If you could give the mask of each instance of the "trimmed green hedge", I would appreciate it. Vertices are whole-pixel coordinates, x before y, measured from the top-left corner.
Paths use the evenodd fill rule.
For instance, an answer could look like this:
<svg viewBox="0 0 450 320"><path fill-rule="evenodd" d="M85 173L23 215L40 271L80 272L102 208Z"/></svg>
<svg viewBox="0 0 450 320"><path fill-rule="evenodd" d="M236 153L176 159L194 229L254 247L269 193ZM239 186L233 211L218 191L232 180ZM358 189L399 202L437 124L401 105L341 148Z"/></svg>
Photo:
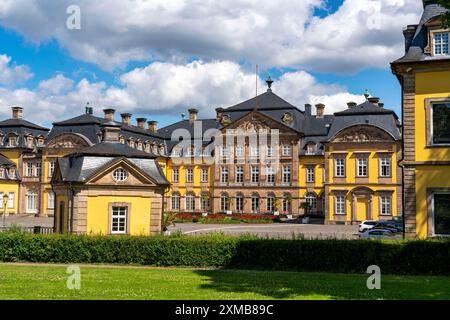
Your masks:
<svg viewBox="0 0 450 320"><path fill-rule="evenodd" d="M183 236L167 237L129 237L54 235L35 235L19 233L2 233L0 237L0 262L17 262L22 261L52 263L103 263L134 264L166 266L219 267L243 269L337 272L348 273L364 273L369 265L378 265L384 274L423 274L450 275L450 241L444 240L386 242L369 240L302 240L260 239L251 236L241 237L230 237L216 234L202 237L187 237Z"/></svg>

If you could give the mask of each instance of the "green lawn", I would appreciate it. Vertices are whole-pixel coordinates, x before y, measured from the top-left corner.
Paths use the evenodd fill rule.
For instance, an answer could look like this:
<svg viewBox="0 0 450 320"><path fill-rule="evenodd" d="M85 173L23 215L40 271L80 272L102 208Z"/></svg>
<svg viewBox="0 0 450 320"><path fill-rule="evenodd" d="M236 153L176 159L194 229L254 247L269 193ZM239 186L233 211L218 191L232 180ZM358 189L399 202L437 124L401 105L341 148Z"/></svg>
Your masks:
<svg viewBox="0 0 450 320"><path fill-rule="evenodd" d="M70 290L66 288L67 275L65 266L0 264L0 299L183 299L187 300L204 299L450 299L450 277L409 276L382 276L381 290L368 290L366 286L367 275L357 275L318 273L276 272L180 268L159 268L107 266L93 266L81 265L81 291Z"/></svg>

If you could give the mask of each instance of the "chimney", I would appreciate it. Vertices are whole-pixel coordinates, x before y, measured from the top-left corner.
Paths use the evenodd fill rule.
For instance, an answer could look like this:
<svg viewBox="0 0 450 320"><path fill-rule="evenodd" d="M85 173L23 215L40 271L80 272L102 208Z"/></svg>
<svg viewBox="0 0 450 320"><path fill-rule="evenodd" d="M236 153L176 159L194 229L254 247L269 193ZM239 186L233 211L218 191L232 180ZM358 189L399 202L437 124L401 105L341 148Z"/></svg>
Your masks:
<svg viewBox="0 0 450 320"><path fill-rule="evenodd" d="M311 110L312 112L312 108L311 104L305 104L305 112L306 116L310 116L312 115Z"/></svg>
<svg viewBox="0 0 450 320"><path fill-rule="evenodd" d="M378 106L379 100L381 100L377 97L369 97L368 100L368 102L374 104L372 105Z"/></svg>
<svg viewBox="0 0 450 320"><path fill-rule="evenodd" d="M102 127L102 142L115 142L119 143L120 139L119 140L121 129L120 124L118 124L112 121L108 121L108 122L103 124Z"/></svg>
<svg viewBox="0 0 450 320"><path fill-rule="evenodd" d="M147 122L148 126L148 131L152 133L157 133L157 121L152 120L154 121L149 121Z"/></svg>
<svg viewBox="0 0 450 320"><path fill-rule="evenodd" d="M12 107L12 117L15 119L22 119L23 117L23 108L21 107Z"/></svg>
<svg viewBox="0 0 450 320"><path fill-rule="evenodd" d="M188 110L189 114L189 121L190 123L194 123L197 119L198 114L198 110L194 108L191 108Z"/></svg>
<svg viewBox="0 0 450 320"><path fill-rule="evenodd" d="M324 113L325 105L321 103L317 104L316 105L316 118L322 118L324 117Z"/></svg>
<svg viewBox="0 0 450 320"><path fill-rule="evenodd" d="M403 34L405 39L405 54L408 53L409 49L410 48L415 34L418 26L416 25L409 25L403 30Z"/></svg>
<svg viewBox="0 0 450 320"><path fill-rule="evenodd" d="M138 118L136 119L137 123L137 126L142 129L145 129L145 124L147 119L145 118Z"/></svg>
<svg viewBox="0 0 450 320"><path fill-rule="evenodd" d="M104 109L103 112L104 110L105 119L108 121L114 121L114 119L115 109Z"/></svg>
<svg viewBox="0 0 450 320"><path fill-rule="evenodd" d="M122 122L122 123L128 126L132 125L131 124L131 122L132 114L128 113L123 113L121 114Z"/></svg>
<svg viewBox="0 0 450 320"><path fill-rule="evenodd" d="M222 108L216 108L216 121L219 122L221 121L222 116L224 109Z"/></svg>
<svg viewBox="0 0 450 320"><path fill-rule="evenodd" d="M347 104L349 109L353 108L357 106L357 103L355 102L348 102Z"/></svg>

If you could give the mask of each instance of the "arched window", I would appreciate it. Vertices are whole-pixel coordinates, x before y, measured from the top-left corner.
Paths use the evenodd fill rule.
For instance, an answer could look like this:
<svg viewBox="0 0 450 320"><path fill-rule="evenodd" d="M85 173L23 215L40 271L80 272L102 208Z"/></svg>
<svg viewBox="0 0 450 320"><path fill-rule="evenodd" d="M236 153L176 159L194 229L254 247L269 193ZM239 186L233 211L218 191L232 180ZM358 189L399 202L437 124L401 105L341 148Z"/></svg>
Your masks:
<svg viewBox="0 0 450 320"><path fill-rule="evenodd" d="M292 198L291 194L285 194L283 198L283 212L286 214L291 213L292 203Z"/></svg>
<svg viewBox="0 0 450 320"><path fill-rule="evenodd" d="M236 198L236 205L235 203L236 212L241 213L244 211L244 195L241 193L237 193Z"/></svg>
<svg viewBox="0 0 450 320"><path fill-rule="evenodd" d="M306 203L310 204L309 205L309 210L313 211L313 212L317 211L317 198L316 194L312 193L308 193L306 196Z"/></svg>
<svg viewBox="0 0 450 320"><path fill-rule="evenodd" d="M114 180L118 182L122 182L126 180L128 177L128 172L122 168L118 168L113 172L113 176Z"/></svg>
<svg viewBox="0 0 450 320"><path fill-rule="evenodd" d="M29 191L26 195L26 201L27 205L26 209L27 213L37 213L38 203L38 196L37 192L33 191Z"/></svg>
<svg viewBox="0 0 450 320"><path fill-rule="evenodd" d="M276 211L275 204L276 206L276 198L274 194L273 193L269 193L267 197L267 212L271 213L275 211Z"/></svg>
<svg viewBox="0 0 450 320"><path fill-rule="evenodd" d="M226 193L222 193L220 199L220 208L221 212L225 212L230 210L230 199L228 194Z"/></svg>
<svg viewBox="0 0 450 320"><path fill-rule="evenodd" d="M180 194L177 192L173 192L171 196L171 209L176 211L180 210Z"/></svg>
<svg viewBox="0 0 450 320"><path fill-rule="evenodd" d="M202 211L206 211L210 210L210 194L208 192L204 192L201 194L200 205Z"/></svg>
<svg viewBox="0 0 450 320"><path fill-rule="evenodd" d="M195 194L191 193L187 193L185 197L186 206L186 210L189 211L195 211Z"/></svg>
<svg viewBox="0 0 450 320"><path fill-rule="evenodd" d="M260 199L259 194L256 193L252 195L251 200L251 207L252 213L259 213L260 211Z"/></svg>

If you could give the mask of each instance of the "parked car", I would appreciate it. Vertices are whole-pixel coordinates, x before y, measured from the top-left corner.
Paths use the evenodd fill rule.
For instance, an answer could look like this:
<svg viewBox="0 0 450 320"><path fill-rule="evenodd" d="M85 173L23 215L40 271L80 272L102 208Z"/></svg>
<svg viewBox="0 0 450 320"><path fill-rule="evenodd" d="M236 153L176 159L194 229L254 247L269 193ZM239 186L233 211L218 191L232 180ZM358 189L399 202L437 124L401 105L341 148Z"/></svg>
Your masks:
<svg viewBox="0 0 450 320"><path fill-rule="evenodd" d="M362 221L359 225L359 232L363 233L364 232L368 230L373 228L377 223L377 221L373 220L364 220L366 221Z"/></svg>
<svg viewBox="0 0 450 320"><path fill-rule="evenodd" d="M363 239L378 238L394 238L395 236L395 234L391 231L387 229L377 229L373 228L371 229L366 231L360 234L359 237Z"/></svg>
<svg viewBox="0 0 450 320"><path fill-rule="evenodd" d="M384 229L392 231L394 233L400 232L402 231L402 227L399 227L395 222L389 221L380 221L372 228L375 229Z"/></svg>

